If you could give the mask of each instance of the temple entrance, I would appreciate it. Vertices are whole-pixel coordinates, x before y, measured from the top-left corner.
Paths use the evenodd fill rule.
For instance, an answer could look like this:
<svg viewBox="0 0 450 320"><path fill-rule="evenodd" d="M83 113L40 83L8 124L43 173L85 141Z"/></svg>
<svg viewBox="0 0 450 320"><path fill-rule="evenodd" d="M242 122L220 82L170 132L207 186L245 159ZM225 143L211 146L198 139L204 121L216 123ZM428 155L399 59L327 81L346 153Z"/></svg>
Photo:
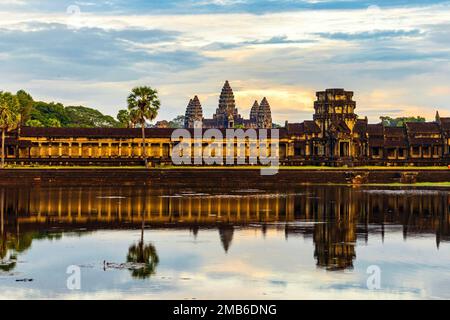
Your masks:
<svg viewBox="0 0 450 320"><path fill-rule="evenodd" d="M340 157L349 157L349 142L340 142L339 147L340 145L339 151L340 149L340 154L339 152Z"/></svg>

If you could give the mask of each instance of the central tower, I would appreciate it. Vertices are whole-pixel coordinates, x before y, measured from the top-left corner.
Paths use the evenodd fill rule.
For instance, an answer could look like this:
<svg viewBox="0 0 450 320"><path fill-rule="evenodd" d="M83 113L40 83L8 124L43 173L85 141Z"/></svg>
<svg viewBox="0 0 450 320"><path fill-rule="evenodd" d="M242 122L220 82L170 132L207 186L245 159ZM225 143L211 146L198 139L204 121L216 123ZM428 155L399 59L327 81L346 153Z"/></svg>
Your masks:
<svg viewBox="0 0 450 320"><path fill-rule="evenodd" d="M235 120L239 119L240 117L237 110L233 91L230 85L228 79L224 85L221 92L219 100L219 105L213 118L217 121L217 126L220 128L233 128L235 124Z"/></svg>

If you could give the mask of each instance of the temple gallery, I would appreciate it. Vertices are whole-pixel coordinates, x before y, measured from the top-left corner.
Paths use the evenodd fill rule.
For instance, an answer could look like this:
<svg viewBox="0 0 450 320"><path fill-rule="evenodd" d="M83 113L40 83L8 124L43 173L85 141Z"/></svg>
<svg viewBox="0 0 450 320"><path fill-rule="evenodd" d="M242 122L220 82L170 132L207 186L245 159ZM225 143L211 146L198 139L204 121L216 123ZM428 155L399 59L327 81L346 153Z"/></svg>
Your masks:
<svg viewBox="0 0 450 320"><path fill-rule="evenodd" d="M361 118L355 113L356 103L353 98L354 92L341 89L327 89L316 93L312 120L306 120L300 123L287 122L279 129L276 137L268 137L269 141L276 140L280 165L424 165L447 165L450 158L450 118L441 117L437 114L434 122L408 122L400 127L385 126L381 123L369 125L367 117ZM143 148L144 144L141 134L141 129L129 128L61 128L23 127L9 133L5 141L6 147L7 162L19 164L76 165L109 165L113 166L142 164ZM258 137L262 129L269 129L273 128L271 106L267 96L257 100L252 105L248 119L239 114L231 84L227 80L222 89L216 111L211 118L204 117L202 105L198 96L194 96L188 103L185 113L184 127L193 133L195 129L207 130L212 128L224 132L228 129L254 129ZM154 164L172 164L172 152L181 141L172 139L173 128L145 128L145 139L148 161ZM250 157L251 138L247 138L244 157ZM238 147L232 156L237 157Z"/></svg>

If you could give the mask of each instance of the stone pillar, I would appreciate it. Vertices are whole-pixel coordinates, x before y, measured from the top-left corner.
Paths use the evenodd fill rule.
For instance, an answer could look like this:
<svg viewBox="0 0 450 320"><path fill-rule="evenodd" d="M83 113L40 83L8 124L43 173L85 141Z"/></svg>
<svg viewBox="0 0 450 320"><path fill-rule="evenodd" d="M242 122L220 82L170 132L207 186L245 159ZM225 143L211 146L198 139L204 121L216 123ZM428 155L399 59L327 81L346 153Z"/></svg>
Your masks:
<svg viewBox="0 0 450 320"><path fill-rule="evenodd" d="M68 150L68 154L69 158L72 158L72 153L73 155L72 148L72 142L69 142Z"/></svg>
<svg viewBox="0 0 450 320"><path fill-rule="evenodd" d="M88 149L88 154L91 159L92 156L92 146L90 143Z"/></svg>
<svg viewBox="0 0 450 320"><path fill-rule="evenodd" d="M118 153L120 159L122 156L122 142L119 142L118 147Z"/></svg>
<svg viewBox="0 0 450 320"><path fill-rule="evenodd" d="M98 146L98 154L99 152L98 158L101 158L102 156L102 143L99 143Z"/></svg>
<svg viewBox="0 0 450 320"><path fill-rule="evenodd" d="M78 155L81 159L82 155L82 143L80 143L82 142L78 143Z"/></svg>
<svg viewBox="0 0 450 320"><path fill-rule="evenodd" d="M132 156L132 143L128 143L128 154L131 159Z"/></svg>
<svg viewBox="0 0 450 320"><path fill-rule="evenodd" d="M112 143L109 143L108 146L108 157L111 158L112 156Z"/></svg>
<svg viewBox="0 0 450 320"><path fill-rule="evenodd" d="M60 142L58 146L58 156L61 157L62 157L62 143Z"/></svg>
<svg viewBox="0 0 450 320"><path fill-rule="evenodd" d="M52 155L52 146L50 142L48 145L48 154L50 158Z"/></svg>
<svg viewBox="0 0 450 320"><path fill-rule="evenodd" d="M159 150L159 154L160 158L163 158L163 143L160 143Z"/></svg>

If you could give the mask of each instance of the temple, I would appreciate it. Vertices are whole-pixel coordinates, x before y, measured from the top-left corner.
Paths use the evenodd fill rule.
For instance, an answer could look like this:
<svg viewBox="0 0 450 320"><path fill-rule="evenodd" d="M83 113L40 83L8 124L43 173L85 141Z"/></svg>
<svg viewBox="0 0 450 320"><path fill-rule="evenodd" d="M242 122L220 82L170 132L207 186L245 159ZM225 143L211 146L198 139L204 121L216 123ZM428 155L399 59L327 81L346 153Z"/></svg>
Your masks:
<svg viewBox="0 0 450 320"><path fill-rule="evenodd" d="M190 100L186 109L185 118L185 128L194 128L195 124L204 128L216 128L220 129L227 128L272 128L272 122L271 111L269 103L265 97L262 100L260 105L256 100L251 109L249 119L244 119L239 113L237 108L233 91L228 81L226 81L223 87L220 95L218 107L212 119L203 118L202 106L197 95Z"/></svg>
<svg viewBox="0 0 450 320"><path fill-rule="evenodd" d="M392 166L427 166L448 165L450 161L450 118L440 117L438 112L433 122L408 122L400 127L389 127L382 124L369 124L367 118L361 118L355 113L356 103L353 99L353 92L342 89L329 89L316 93L313 119L297 123L286 122L283 128L279 128L278 148L280 165L356 166L369 165ZM8 132L6 139L6 161L15 164L79 165L142 165L143 146L140 129L114 128L47 128L23 127L13 132ZM204 130L214 128L224 131L229 128L249 128L257 130L272 128L272 119L271 108L267 99L263 98L261 102L255 101L250 110L249 120L242 118L237 109L233 92L228 80L223 87L216 112L211 119L204 119L200 100L197 95L188 103L184 126L191 131L196 125ZM147 128L145 133L148 161L153 164L172 164L171 157L173 147L180 142L171 138L174 128ZM246 157L250 157L248 153L250 141L246 141ZM269 146L258 146L261 153L261 148Z"/></svg>

